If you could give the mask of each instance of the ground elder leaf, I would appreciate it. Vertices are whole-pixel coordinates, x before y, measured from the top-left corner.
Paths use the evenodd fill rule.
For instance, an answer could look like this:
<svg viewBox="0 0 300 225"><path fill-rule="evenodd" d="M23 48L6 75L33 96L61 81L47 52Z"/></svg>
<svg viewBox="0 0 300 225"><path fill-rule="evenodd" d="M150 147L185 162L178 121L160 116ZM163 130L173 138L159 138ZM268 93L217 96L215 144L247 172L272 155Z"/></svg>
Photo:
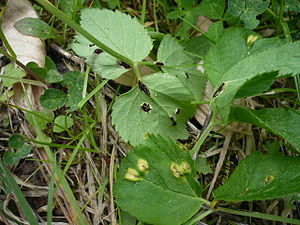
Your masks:
<svg viewBox="0 0 300 225"><path fill-rule="evenodd" d="M299 136L300 130L299 126L300 116L299 112L291 109L281 108L269 108L258 110L253 110L242 107L233 107L231 113L230 118L235 121L250 123L268 130L283 138L290 143L300 152L300 141Z"/></svg>
<svg viewBox="0 0 300 225"><path fill-rule="evenodd" d="M217 200L234 201L238 202L243 201L263 200L281 197L288 195L299 193L300 177L300 157L285 157L278 154L270 154L264 155L259 152L255 152L240 162L236 169L227 181L213 192L213 193Z"/></svg>
<svg viewBox="0 0 300 225"><path fill-rule="evenodd" d="M136 62L142 61L150 52L152 48L152 41L148 33L138 21L130 16L120 12L103 9L90 8L82 10L81 17L81 26L100 41L107 46L122 55ZM93 69L101 74L102 77L109 79L114 79L129 70L123 68L118 65L118 60L106 53L95 54L96 46L81 35L77 35L75 41L72 45L72 49L79 55L86 58L88 63L92 65Z"/></svg>
<svg viewBox="0 0 300 225"><path fill-rule="evenodd" d="M173 166L185 164L186 165L192 165L193 162L188 152L181 151L178 145L170 138L163 138L159 136L150 135L143 144L136 147L131 151L121 163L116 185L114 187L114 193L116 197L116 201L120 208L126 211L140 220L149 224L174 225L178 225L185 222L199 210L202 204L199 200L199 196L202 190L198 183L194 179L196 172L192 166L178 177L174 176ZM130 171L136 175L137 181L134 181L127 176ZM141 162L147 166L140 167Z"/></svg>
<svg viewBox="0 0 300 225"><path fill-rule="evenodd" d="M252 29L253 29L259 24L259 20L256 19L256 16L262 13L268 8L269 4L269 0L266 1L262 0L229 0L228 4L229 12L231 15L236 16L240 16L240 19L244 22L245 26L245 28Z"/></svg>
<svg viewBox="0 0 300 225"><path fill-rule="evenodd" d="M195 106L189 103L195 99L190 91L186 89L184 85L178 77L165 73L157 73L142 77L142 82L146 85L150 93L150 97L136 86L130 91L120 96L113 105L112 121L123 140L128 141L134 146L143 142L145 136L149 133L160 134L183 139L188 137L188 133L186 129L186 122L194 114Z"/></svg>
<svg viewBox="0 0 300 225"><path fill-rule="evenodd" d="M260 52L246 58L240 61L235 65L226 73L224 75L219 82L220 86L224 82L224 89L213 101L213 106L215 110L221 113L222 118L224 122L228 121L231 105L238 92L241 96L241 86L245 89L247 88L247 83L252 79L257 78L261 78L261 82L264 82L267 78L267 82L270 83L270 82L265 75L273 76L275 74L273 72L278 72L278 75L273 79L282 77L295 75L300 73L300 66L299 62L300 56L300 42L295 42L282 45L278 47L274 47ZM258 79L256 79L256 83L260 83Z"/></svg>

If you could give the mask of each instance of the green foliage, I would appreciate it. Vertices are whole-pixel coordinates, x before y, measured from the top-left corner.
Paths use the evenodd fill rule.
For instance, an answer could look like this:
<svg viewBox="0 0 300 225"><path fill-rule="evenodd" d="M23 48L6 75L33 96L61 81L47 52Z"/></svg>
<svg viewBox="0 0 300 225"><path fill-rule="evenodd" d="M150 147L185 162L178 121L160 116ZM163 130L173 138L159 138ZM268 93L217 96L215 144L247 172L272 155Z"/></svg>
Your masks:
<svg viewBox="0 0 300 225"><path fill-rule="evenodd" d="M225 5L225 0L202 0L198 8L198 14L206 17L212 19L222 19L224 13Z"/></svg>
<svg viewBox="0 0 300 225"><path fill-rule="evenodd" d="M26 120L29 122L32 127L36 127L37 123L38 124L41 130L45 130L47 126L47 124L52 122L54 118L54 114L52 111L48 110L43 110L45 111L36 111L26 112L25 115Z"/></svg>
<svg viewBox="0 0 300 225"><path fill-rule="evenodd" d="M55 30L45 22L43 20L36 18L25 18L16 22L14 26L20 32L26 35L37 37L44 39L55 38L56 36Z"/></svg>
<svg viewBox="0 0 300 225"><path fill-rule="evenodd" d="M26 72L22 70L19 68L15 68L13 64L9 64L5 66L5 71L4 76L6 76L2 78L3 80L3 86L6 87L10 87L14 84L21 81L21 77L22 78L26 76Z"/></svg>
<svg viewBox="0 0 300 225"><path fill-rule="evenodd" d="M254 41L254 43L247 43L250 34L247 30L240 29L230 29L221 37L216 45L211 49L206 58L205 65L207 76L214 86L218 87L223 86L221 93L214 99L213 104L214 109L221 113L224 122L228 122L228 118L230 111L232 101L237 97L244 97L248 95L255 95L260 93L266 89L276 78L294 75L300 72L300 67L298 63L299 55L300 46L299 42L284 44L277 39L261 40ZM234 50L241 45L240 50L236 51ZM267 84L261 85L266 79ZM226 46L232 46L231 50ZM233 33L232 40L229 38ZM248 87L252 89L250 91Z"/></svg>
<svg viewBox="0 0 300 225"><path fill-rule="evenodd" d="M59 133L64 131L68 129L73 126L74 122L73 118L63 115L59 115L61 116L56 117L54 121L55 124L53 128L53 132L55 132Z"/></svg>
<svg viewBox="0 0 300 225"><path fill-rule="evenodd" d="M40 101L42 106L47 109L52 110L54 110L61 107L66 103L67 99L67 97L65 93L56 89L51 88L46 90L45 90L44 94L40 97Z"/></svg>
<svg viewBox="0 0 300 225"><path fill-rule="evenodd" d="M233 109L230 116L232 120L254 124L258 126L266 129L276 134L289 142L300 152L300 142L299 135L300 131L298 126L300 119L300 115L299 111L283 108L269 108L258 110L253 110L241 107L233 107Z"/></svg>
<svg viewBox="0 0 300 225"><path fill-rule="evenodd" d="M216 199L228 201L243 201L262 200L275 198L293 194L299 193L299 187L300 181L299 177L300 163L300 157L285 157L278 154L280 153L263 155L259 152L255 152L242 161L241 162L225 184L214 191L214 195Z"/></svg>
<svg viewBox="0 0 300 225"><path fill-rule="evenodd" d="M229 0L228 4L229 12L234 16L240 16L240 19L244 22L245 26L245 28L252 29L253 29L258 26L259 22L260 21L256 19L256 16L262 13L268 8L269 4L269 0L263 1L265 0Z"/></svg>
<svg viewBox="0 0 300 225"><path fill-rule="evenodd" d="M151 135L140 145L134 148L121 163L120 169L114 191L118 205L122 209L137 217L140 220L152 224L173 224L171 225L181 224L186 221L199 210L202 204L198 197L201 192L201 188L194 179L196 174L192 166L193 162L190 157L188 152L181 151L178 145L170 138L163 138Z"/></svg>
<svg viewBox="0 0 300 225"><path fill-rule="evenodd" d="M150 52L152 48L152 42L150 37L143 27L135 18L117 11L114 12L106 9L97 9L84 9L81 13L81 26L97 38L103 43L113 50L135 62L142 61ZM80 56L87 58L87 62L93 67L94 71L99 72L103 78L114 79L129 70L119 65L119 60L104 52L99 54L95 53L95 49L99 49L81 35L77 35L76 38L76 42L72 44L72 49Z"/></svg>

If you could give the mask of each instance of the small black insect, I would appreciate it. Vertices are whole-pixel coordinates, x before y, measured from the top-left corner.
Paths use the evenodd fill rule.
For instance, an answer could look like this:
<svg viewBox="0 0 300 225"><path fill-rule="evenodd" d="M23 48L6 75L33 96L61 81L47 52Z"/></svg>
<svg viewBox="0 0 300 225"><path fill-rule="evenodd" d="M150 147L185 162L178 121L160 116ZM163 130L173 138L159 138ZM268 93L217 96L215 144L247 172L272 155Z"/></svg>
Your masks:
<svg viewBox="0 0 300 225"><path fill-rule="evenodd" d="M179 115L178 114L180 113L180 109L178 107L175 111L175 114Z"/></svg>
<svg viewBox="0 0 300 225"><path fill-rule="evenodd" d="M94 53L99 55L100 54L104 51L100 49L96 49L95 48Z"/></svg>
<svg viewBox="0 0 300 225"><path fill-rule="evenodd" d="M154 64L158 66L164 66L164 63L160 62L155 62Z"/></svg>
<svg viewBox="0 0 300 225"><path fill-rule="evenodd" d="M148 88L143 82L139 80L138 83L139 89L145 93L146 95L151 96L150 92Z"/></svg>
<svg viewBox="0 0 300 225"><path fill-rule="evenodd" d="M225 83L222 83L216 91L214 92L213 97L214 98L218 96L219 96L219 95L223 90L225 86Z"/></svg>
<svg viewBox="0 0 300 225"><path fill-rule="evenodd" d="M150 111L151 113L152 107L149 103L144 102L144 104L143 102L140 106L143 111L149 114Z"/></svg>
<svg viewBox="0 0 300 225"><path fill-rule="evenodd" d="M176 126L177 124L177 123L174 118L175 117L170 117L170 119L172 122L172 126Z"/></svg>
<svg viewBox="0 0 300 225"><path fill-rule="evenodd" d="M132 67L130 65L122 61L121 60L118 64L124 68L126 69L130 69Z"/></svg>
<svg viewBox="0 0 300 225"><path fill-rule="evenodd" d="M89 44L89 47L91 47L95 46L95 44Z"/></svg>
<svg viewBox="0 0 300 225"><path fill-rule="evenodd" d="M187 73L185 73L186 78L189 79L189 74Z"/></svg>

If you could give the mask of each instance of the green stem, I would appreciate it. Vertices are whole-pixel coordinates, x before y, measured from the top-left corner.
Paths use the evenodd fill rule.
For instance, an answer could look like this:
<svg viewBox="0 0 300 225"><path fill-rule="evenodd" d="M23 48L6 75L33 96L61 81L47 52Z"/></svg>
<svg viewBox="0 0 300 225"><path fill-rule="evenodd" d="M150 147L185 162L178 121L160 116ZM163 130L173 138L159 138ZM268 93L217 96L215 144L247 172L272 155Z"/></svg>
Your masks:
<svg viewBox="0 0 300 225"><path fill-rule="evenodd" d="M141 79L141 75L138 67L139 63L134 63L134 65L132 67L133 70L135 75L136 75L137 80L140 80Z"/></svg>
<svg viewBox="0 0 300 225"><path fill-rule="evenodd" d="M191 151L190 152L191 155L194 160L195 160L199 150L204 141L207 137L210 132L216 124L215 125L216 113L213 113L211 120L209 124L206 129L205 129L196 143L193 147Z"/></svg>
<svg viewBox="0 0 300 225"><path fill-rule="evenodd" d="M158 22L157 22L156 7L156 0L153 0L153 15L155 27L155 31L158 32L159 32Z"/></svg>
<svg viewBox="0 0 300 225"><path fill-rule="evenodd" d="M213 210L209 209L211 210L207 210L207 211L196 216L187 222L183 224L185 225L192 225L201 220L209 215L215 211Z"/></svg>
<svg viewBox="0 0 300 225"><path fill-rule="evenodd" d="M5 36L2 29L0 29L0 38L4 44L6 48L10 55L9 54L9 58L6 54L5 56L13 61L15 61L17 57L16 55ZM0 28L2 24L2 16L0 19Z"/></svg>
<svg viewBox="0 0 300 225"><path fill-rule="evenodd" d="M242 211L231 209L219 207L216 210L216 211L228 213L235 215L237 215L251 217L262 219L275 221L287 223L294 224L298 224L300 225L300 220L295 219L285 218L284 217L267 214L266 214L255 212Z"/></svg>
<svg viewBox="0 0 300 225"><path fill-rule="evenodd" d="M54 15L82 35L87 39L96 45L104 51L116 58L130 65L133 65L134 63L132 60L118 53L100 41L95 37L88 32L75 22L69 17L49 2L44 0L34 0L42 6L48 11Z"/></svg>
<svg viewBox="0 0 300 225"><path fill-rule="evenodd" d="M141 19L141 24L144 25L146 12L146 4L147 0L143 0L142 2L142 6Z"/></svg>

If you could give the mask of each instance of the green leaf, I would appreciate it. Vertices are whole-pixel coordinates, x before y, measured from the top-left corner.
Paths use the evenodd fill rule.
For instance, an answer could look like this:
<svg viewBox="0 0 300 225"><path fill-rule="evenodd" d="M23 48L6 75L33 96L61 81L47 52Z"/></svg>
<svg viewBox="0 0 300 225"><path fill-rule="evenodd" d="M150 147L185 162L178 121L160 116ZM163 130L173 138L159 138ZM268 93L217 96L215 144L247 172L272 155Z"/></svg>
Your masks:
<svg viewBox="0 0 300 225"><path fill-rule="evenodd" d="M54 29L45 22L42 20L38 18L25 18L16 22L14 26L20 32L26 35L42 38L42 39L55 38L55 33Z"/></svg>
<svg viewBox="0 0 300 225"><path fill-rule="evenodd" d="M213 23L209 26L208 32L207 30L207 34L212 40L217 41L218 39L222 34L224 30L223 26L223 22L222 21L218 21Z"/></svg>
<svg viewBox="0 0 300 225"><path fill-rule="evenodd" d="M10 136L8 142L8 146L11 148L17 149L21 149L25 143L25 139L22 135L18 134L14 134Z"/></svg>
<svg viewBox="0 0 300 225"><path fill-rule="evenodd" d="M214 99L213 104L214 109L221 113L221 115L224 121L227 122L230 110L230 106L236 95L243 86L244 90L248 85L247 84L248 81L254 78L261 78L260 81L264 83L266 78L269 84L268 76L272 75L275 79L276 78L295 75L300 73L300 65L298 62L300 58L300 42L285 44L279 47L274 47L258 53L247 58L239 62L228 71L220 80L220 84L223 83L225 84L224 89L219 96ZM278 75L275 78L272 72L278 72ZM258 79L256 79L256 83L260 83Z"/></svg>
<svg viewBox="0 0 300 225"><path fill-rule="evenodd" d="M159 46L157 54L157 61L163 63L162 70L167 73L174 75L179 79L180 79L185 88L191 92L195 100L201 99L203 94L206 81L205 80L200 71L196 69L194 64L194 60L188 56L185 52L184 47L180 45L176 39L170 35L165 35L162 40Z"/></svg>
<svg viewBox="0 0 300 225"><path fill-rule="evenodd" d="M299 193L300 177L300 157L285 157L278 154L271 154L263 155L259 152L255 152L241 161L237 168L223 186L216 189L213 193L216 199L228 201L247 201L271 199L293 194Z"/></svg>
<svg viewBox="0 0 300 225"><path fill-rule="evenodd" d="M25 115L26 120L29 122L32 127L37 127L37 125L39 126L41 130L45 130L47 126L47 124L52 122L54 118L54 114L53 112L48 110L43 110L45 111L34 111L26 112Z"/></svg>
<svg viewBox="0 0 300 225"><path fill-rule="evenodd" d="M58 71L54 69L49 69L51 70L48 70L46 74L45 81L49 83L56 83L60 82L64 80L64 78Z"/></svg>
<svg viewBox="0 0 300 225"><path fill-rule="evenodd" d="M65 104L67 99L67 95L63 92L56 89L51 88L46 90L45 90L44 94L40 97L40 101L42 106L47 109L52 110L54 110L61 107Z"/></svg>
<svg viewBox="0 0 300 225"><path fill-rule="evenodd" d="M68 129L73 126L74 122L73 118L63 115L59 115L61 116L56 117L54 121L55 124L53 128L53 132L58 132L56 133L62 132Z"/></svg>
<svg viewBox="0 0 300 225"><path fill-rule="evenodd" d="M20 148L15 152L9 151L9 150L5 152L3 158L3 162L7 165L16 165L21 159L26 157L30 154L32 147L29 145L24 143L21 148Z"/></svg>
<svg viewBox="0 0 300 225"><path fill-rule="evenodd" d="M225 7L225 0L203 0L197 8L198 15L206 16L207 17L211 19L221 19L223 15Z"/></svg>
<svg viewBox="0 0 300 225"><path fill-rule="evenodd" d="M286 11L290 11L300 13L300 2L297 0L285 0L285 4L284 6Z"/></svg>
<svg viewBox="0 0 300 225"><path fill-rule="evenodd" d="M15 68L13 64L9 64L5 66L5 70L4 75L6 77L1 78L3 81L3 86L6 87L10 87L14 84L21 81L21 77L22 78L26 76L26 72L23 70L19 68ZM12 78L9 78L10 77Z"/></svg>
<svg viewBox="0 0 300 225"><path fill-rule="evenodd" d="M241 107L233 107L231 113L230 117L232 120L254 124L257 126L264 128L277 135L289 142L300 152L300 141L299 137L300 129L299 125L300 117L300 112L291 109L281 108L269 108L258 110L253 110Z"/></svg>
<svg viewBox="0 0 300 225"><path fill-rule="evenodd" d="M71 16L71 17L75 14L76 16L77 11L78 11L83 7L85 0L76 0L72 1L68 0L60 0L59 3L59 5L63 12L69 16Z"/></svg>
<svg viewBox="0 0 300 225"><path fill-rule="evenodd" d="M254 29L259 24L259 20L256 19L256 16L262 13L268 8L269 4L269 0L263 1L265 0L229 0L228 5L230 15L231 14L234 16L240 16L240 18L244 23L246 28L250 29Z"/></svg>
<svg viewBox="0 0 300 225"><path fill-rule="evenodd" d="M82 10L81 17L81 26L88 31L88 32L110 48L119 53L136 62L142 61L150 52L152 48L152 42L150 36L139 22L134 18L118 11L113 11L105 9L98 9L92 8ZM88 63L92 66L95 71L100 73L101 76L108 79L114 79L129 70L118 65L118 60L106 53L96 54L93 52L98 48L82 36L78 35L75 42L72 45L72 49L79 55L86 58Z"/></svg>
<svg viewBox="0 0 300 225"><path fill-rule="evenodd" d="M138 86L135 87L130 91L120 96L113 105L112 120L113 124L115 124L116 129L120 134L124 141L129 141L132 145L136 145L142 143L147 133L152 133L171 136L171 137L183 139L188 137L185 124L189 118L193 115L196 106L189 104L194 98L189 90L188 91L179 78L166 73L157 73L152 75L144 76L142 81L147 87L150 92L150 96L141 91Z"/></svg>
<svg viewBox="0 0 300 225"><path fill-rule="evenodd" d="M210 165L208 165L206 158L200 157L198 157L195 162L195 167L197 171L198 172L203 174L206 175L210 173L212 173L212 169L211 169Z"/></svg>
<svg viewBox="0 0 300 225"><path fill-rule="evenodd" d="M184 50L186 54L190 57L194 59L194 63L198 63L200 59L202 59L203 56L207 54L212 45L211 43L206 37L202 36L195 36L183 43L182 44L185 50Z"/></svg>
<svg viewBox="0 0 300 225"><path fill-rule="evenodd" d="M133 149L121 163L116 185L114 187L114 193L116 197L116 201L119 207L144 222L151 224L178 225L183 223L196 213L202 205L198 197L202 190L199 185L194 179L196 175L194 168L192 167L193 163L188 152L181 151L179 147L172 139L151 135L143 144ZM186 166L184 171L181 169L183 164Z"/></svg>
<svg viewBox="0 0 300 225"><path fill-rule="evenodd" d="M70 71L72 72L67 72L64 76L64 84L67 85L68 89L68 91L67 98L68 98L66 106L69 107L70 107L67 111L67 112L71 112L77 109L78 102L79 103L82 99L83 98L82 96L84 83L84 79L83 75L79 72L75 71Z"/></svg>

